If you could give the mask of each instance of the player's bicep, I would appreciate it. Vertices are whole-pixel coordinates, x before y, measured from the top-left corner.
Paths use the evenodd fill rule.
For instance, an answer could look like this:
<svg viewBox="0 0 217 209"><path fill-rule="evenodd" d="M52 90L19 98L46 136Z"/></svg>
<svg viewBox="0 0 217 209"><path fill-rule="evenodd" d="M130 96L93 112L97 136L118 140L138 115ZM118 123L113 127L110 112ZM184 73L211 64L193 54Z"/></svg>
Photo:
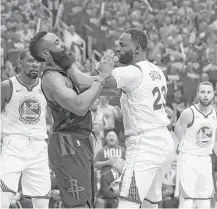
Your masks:
<svg viewBox="0 0 217 209"><path fill-rule="evenodd" d="M193 115L191 110L189 109L187 109L183 111L180 116L175 126L175 130L174 132L175 136L179 139L181 139L189 125L192 121L193 119Z"/></svg>
<svg viewBox="0 0 217 209"><path fill-rule="evenodd" d="M77 93L72 89L67 87L63 76L58 73L50 73L50 74L45 76L42 84L46 92L47 93L52 96L53 99L61 106L65 109L77 115L81 115L83 114L78 105L77 104Z"/></svg>
<svg viewBox="0 0 217 209"><path fill-rule="evenodd" d="M117 83L116 79L112 74L106 81L106 82L103 88L106 89L117 89L118 87L117 88Z"/></svg>
<svg viewBox="0 0 217 209"><path fill-rule="evenodd" d="M123 91L130 92L134 91L140 85L142 81L142 74L141 70L133 66L128 66L126 67L119 67L114 69L112 73L112 77L113 75L115 82L116 80L116 88L119 88L123 90Z"/></svg>

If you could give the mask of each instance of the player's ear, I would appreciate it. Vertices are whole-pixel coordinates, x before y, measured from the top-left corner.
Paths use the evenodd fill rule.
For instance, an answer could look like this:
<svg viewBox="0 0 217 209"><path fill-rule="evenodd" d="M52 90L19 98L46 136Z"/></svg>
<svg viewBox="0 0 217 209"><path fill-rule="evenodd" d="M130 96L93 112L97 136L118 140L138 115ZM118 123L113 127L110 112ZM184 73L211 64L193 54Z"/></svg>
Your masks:
<svg viewBox="0 0 217 209"><path fill-rule="evenodd" d="M22 66L23 66L24 63L22 59L19 59L19 65Z"/></svg>
<svg viewBox="0 0 217 209"><path fill-rule="evenodd" d="M138 54L140 49L140 47L141 46L137 45L135 50L135 54Z"/></svg>
<svg viewBox="0 0 217 209"><path fill-rule="evenodd" d="M46 60L48 60L51 56L49 51L45 50L44 49L41 53L41 56Z"/></svg>

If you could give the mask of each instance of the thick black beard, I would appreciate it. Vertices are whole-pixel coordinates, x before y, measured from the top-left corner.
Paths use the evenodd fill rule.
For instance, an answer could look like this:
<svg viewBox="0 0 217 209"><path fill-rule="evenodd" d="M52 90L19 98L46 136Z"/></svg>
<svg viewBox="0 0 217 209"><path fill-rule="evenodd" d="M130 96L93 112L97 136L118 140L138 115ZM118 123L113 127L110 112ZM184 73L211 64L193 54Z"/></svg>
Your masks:
<svg viewBox="0 0 217 209"><path fill-rule="evenodd" d="M54 61L59 67L65 70L69 69L74 61L75 61L75 58L73 54L72 53L68 54L67 54L63 52L54 52L50 51L50 55L51 54Z"/></svg>
<svg viewBox="0 0 217 209"><path fill-rule="evenodd" d="M133 52L131 51L126 52L124 55L120 55L119 62L126 65L131 63L133 60Z"/></svg>

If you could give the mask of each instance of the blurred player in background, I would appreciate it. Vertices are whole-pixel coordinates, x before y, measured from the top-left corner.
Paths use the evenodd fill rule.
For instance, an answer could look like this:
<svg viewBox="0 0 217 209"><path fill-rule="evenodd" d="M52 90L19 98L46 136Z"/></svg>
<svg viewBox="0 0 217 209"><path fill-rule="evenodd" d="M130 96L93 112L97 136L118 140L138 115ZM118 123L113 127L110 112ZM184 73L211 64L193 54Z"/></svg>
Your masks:
<svg viewBox="0 0 217 209"><path fill-rule="evenodd" d="M179 149L179 157L177 165L177 169L176 190L175 195L180 199L179 208L193 208L194 199L198 208L210 208L210 201L214 196L215 193L214 184L211 155L215 144L216 148L215 138L217 126L217 118L215 109L212 107L212 103L214 95L214 86L209 82L203 82L199 84L197 91L198 103L184 110L175 126L175 136L180 140Z"/></svg>
<svg viewBox="0 0 217 209"><path fill-rule="evenodd" d="M30 52L34 58L41 62L45 62L46 66L43 72L42 79L42 86L43 92L46 98L54 120L53 132L51 135L48 147L49 157L58 181L58 186L64 203L64 207L92 207L94 198L93 171L93 143L90 137L92 129L92 124L91 113L89 109L100 94L103 88L105 82L110 75L113 68L114 62L110 59L103 58L98 69L102 71L87 89L85 85L76 85L76 83L67 71L72 68L75 61L75 57L68 49L65 45L55 34L44 31L40 31L31 39L30 46Z"/></svg>
<svg viewBox="0 0 217 209"><path fill-rule="evenodd" d="M9 208L11 200L18 190L19 181L22 173L22 177L21 181L23 194L32 197L33 208L48 208L48 197L46 196L50 190L51 185L50 180L50 172L48 162L47 144L44 139L47 139L46 112L47 103L41 89L41 81L38 77L39 73L40 63L35 60L30 54L28 49L21 51L20 58L21 73L16 76L9 79L1 83L1 108L2 116L1 120L2 126L2 150L0 159L1 167L0 179L1 187L1 208Z"/></svg>

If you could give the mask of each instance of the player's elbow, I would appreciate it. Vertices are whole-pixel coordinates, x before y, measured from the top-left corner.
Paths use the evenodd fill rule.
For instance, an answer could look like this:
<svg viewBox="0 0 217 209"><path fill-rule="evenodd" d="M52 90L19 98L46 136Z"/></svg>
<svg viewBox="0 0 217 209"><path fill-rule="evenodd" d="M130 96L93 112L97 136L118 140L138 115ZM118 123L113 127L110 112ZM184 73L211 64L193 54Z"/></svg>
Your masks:
<svg viewBox="0 0 217 209"><path fill-rule="evenodd" d="M79 110L78 114L76 115L81 116L85 116L88 110Z"/></svg>
<svg viewBox="0 0 217 209"><path fill-rule="evenodd" d="M78 114L78 116L84 116L88 111L90 107L91 106L87 103L89 102L84 102L83 100L79 99L76 101L76 105L77 109L76 107Z"/></svg>
<svg viewBox="0 0 217 209"><path fill-rule="evenodd" d="M77 104L77 109L76 114L79 116L85 116L88 111L88 108L86 106L78 105Z"/></svg>

